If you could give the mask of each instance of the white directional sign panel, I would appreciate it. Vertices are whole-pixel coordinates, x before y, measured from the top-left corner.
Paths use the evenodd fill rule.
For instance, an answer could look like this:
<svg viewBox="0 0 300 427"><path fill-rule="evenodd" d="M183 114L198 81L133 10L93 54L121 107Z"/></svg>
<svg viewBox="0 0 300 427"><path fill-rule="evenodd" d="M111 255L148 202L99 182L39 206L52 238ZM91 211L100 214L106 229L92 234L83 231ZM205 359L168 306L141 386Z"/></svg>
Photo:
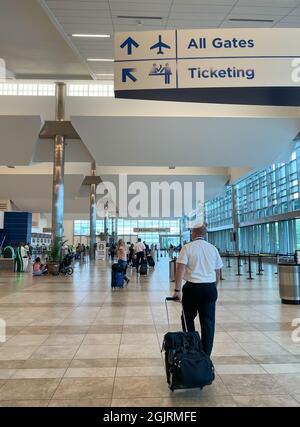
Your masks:
<svg viewBox="0 0 300 427"><path fill-rule="evenodd" d="M262 56L266 57L291 56L300 56L300 47L299 43L300 29L268 28L239 28L237 29L214 29L178 30L177 33L178 58L209 57L253 57Z"/></svg>
<svg viewBox="0 0 300 427"><path fill-rule="evenodd" d="M238 87L291 86L300 86L296 82L298 74L300 77L300 57L297 63L299 68L292 71L290 58L278 58L275 63L273 58L256 58L254 66L252 58L239 58L235 59L233 64L232 59L221 59L203 59L183 60L178 63L178 88L191 88L220 87ZM292 73L295 73L295 82L292 78Z"/></svg>
<svg viewBox="0 0 300 427"><path fill-rule="evenodd" d="M291 87L300 86L300 29L253 29L213 29L154 31L148 32L117 33L115 40L115 91L166 89L258 87Z"/></svg>

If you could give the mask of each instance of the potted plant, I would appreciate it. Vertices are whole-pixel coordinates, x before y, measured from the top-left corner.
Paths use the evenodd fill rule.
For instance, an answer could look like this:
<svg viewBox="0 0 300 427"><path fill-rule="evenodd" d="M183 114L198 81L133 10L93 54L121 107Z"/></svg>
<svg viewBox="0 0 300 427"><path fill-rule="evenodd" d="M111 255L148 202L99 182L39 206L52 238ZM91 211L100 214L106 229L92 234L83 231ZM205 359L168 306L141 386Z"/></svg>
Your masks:
<svg viewBox="0 0 300 427"><path fill-rule="evenodd" d="M63 241L63 239L61 238L56 238L52 243L47 252L48 258L48 270L50 274L55 275L59 275L60 269L60 264L62 260L62 248L67 241Z"/></svg>
<svg viewBox="0 0 300 427"><path fill-rule="evenodd" d="M106 233L101 232L99 235L100 240L101 242L106 241L105 234Z"/></svg>

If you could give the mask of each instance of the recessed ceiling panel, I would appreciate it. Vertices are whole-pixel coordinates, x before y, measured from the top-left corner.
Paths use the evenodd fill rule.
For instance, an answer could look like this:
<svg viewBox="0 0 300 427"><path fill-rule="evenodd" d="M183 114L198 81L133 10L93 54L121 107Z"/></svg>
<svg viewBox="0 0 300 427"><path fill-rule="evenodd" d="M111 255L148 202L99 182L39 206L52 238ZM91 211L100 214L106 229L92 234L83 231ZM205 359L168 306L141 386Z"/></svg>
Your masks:
<svg viewBox="0 0 300 427"><path fill-rule="evenodd" d="M171 165L180 166L245 167L261 167L272 163L280 153L286 149L299 130L299 119L295 118L274 119L270 118L234 118L168 117L72 117L71 121L98 165L157 166L167 166Z"/></svg>
<svg viewBox="0 0 300 427"><path fill-rule="evenodd" d="M11 165L15 166L20 165L29 165L32 159L36 143L42 124L41 118L38 116L0 116L0 166Z"/></svg>

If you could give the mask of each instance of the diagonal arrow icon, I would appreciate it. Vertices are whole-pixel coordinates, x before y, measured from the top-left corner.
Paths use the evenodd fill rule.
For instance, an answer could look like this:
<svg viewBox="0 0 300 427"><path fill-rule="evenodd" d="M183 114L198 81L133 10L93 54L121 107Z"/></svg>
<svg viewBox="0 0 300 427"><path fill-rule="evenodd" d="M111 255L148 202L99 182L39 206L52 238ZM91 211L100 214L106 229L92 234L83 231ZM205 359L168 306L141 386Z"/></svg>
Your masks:
<svg viewBox="0 0 300 427"><path fill-rule="evenodd" d="M122 82L127 82L127 78L135 82L137 81L137 78L131 73L136 71L136 69L134 68L125 68L123 69L122 70Z"/></svg>
<svg viewBox="0 0 300 427"><path fill-rule="evenodd" d="M133 47L137 48L139 45L134 39L129 36L120 46L120 48L125 49L123 48L127 47L127 53L128 55L132 55Z"/></svg>

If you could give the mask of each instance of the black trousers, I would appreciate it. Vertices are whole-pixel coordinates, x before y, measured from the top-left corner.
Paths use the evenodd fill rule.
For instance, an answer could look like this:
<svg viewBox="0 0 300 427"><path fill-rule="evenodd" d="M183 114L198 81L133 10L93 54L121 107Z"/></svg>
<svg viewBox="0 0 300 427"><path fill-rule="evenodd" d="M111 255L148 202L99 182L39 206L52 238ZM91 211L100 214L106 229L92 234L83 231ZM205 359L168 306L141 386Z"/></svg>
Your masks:
<svg viewBox="0 0 300 427"><path fill-rule="evenodd" d="M137 272L139 272L139 268L141 260L145 259L144 258L144 252L137 252L136 255L136 266Z"/></svg>
<svg viewBox="0 0 300 427"><path fill-rule="evenodd" d="M195 327L194 320L199 313L199 315L201 330L201 338L203 349L206 354L211 355L213 345L215 330L215 319L216 303L218 295L217 288L215 283L204 283L198 284L188 282L187 281L182 290L183 294L182 301L183 308L186 320L187 328L188 332L195 331ZM183 331L186 331L185 323L182 315L182 323Z"/></svg>

